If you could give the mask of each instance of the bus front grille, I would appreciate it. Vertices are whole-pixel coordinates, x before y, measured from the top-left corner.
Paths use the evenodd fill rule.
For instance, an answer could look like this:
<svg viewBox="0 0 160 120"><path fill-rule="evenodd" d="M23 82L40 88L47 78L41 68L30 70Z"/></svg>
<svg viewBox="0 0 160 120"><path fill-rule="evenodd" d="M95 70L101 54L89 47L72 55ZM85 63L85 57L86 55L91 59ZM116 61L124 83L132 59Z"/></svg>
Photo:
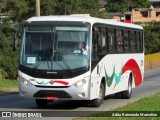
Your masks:
<svg viewBox="0 0 160 120"><path fill-rule="evenodd" d="M66 92L62 90L40 90L34 94L33 97L38 98L42 98L50 96L53 96L59 98L72 98L71 95L70 95Z"/></svg>
<svg viewBox="0 0 160 120"><path fill-rule="evenodd" d="M35 87L44 88L67 88L71 86L45 86L39 85L35 85Z"/></svg>

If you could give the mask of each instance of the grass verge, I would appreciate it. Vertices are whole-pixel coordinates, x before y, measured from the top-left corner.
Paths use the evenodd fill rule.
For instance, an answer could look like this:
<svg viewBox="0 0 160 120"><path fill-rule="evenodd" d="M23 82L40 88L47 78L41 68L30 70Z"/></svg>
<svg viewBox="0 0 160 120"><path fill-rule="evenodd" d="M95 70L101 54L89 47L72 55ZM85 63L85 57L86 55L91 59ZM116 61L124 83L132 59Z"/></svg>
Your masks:
<svg viewBox="0 0 160 120"><path fill-rule="evenodd" d="M127 105L122 107L120 107L116 109L112 109L111 111L118 111L116 112L121 111L142 111L143 114L143 111L155 111L160 112L160 103L159 105L160 97L160 93L156 94L155 95L144 98L138 101ZM74 120L103 120L107 119L112 120L160 120L160 118L158 117L107 117L106 119L106 116L107 112L103 112L105 113L101 113L93 115L92 115L88 117L75 118Z"/></svg>
<svg viewBox="0 0 160 120"><path fill-rule="evenodd" d="M0 92L7 92L18 91L18 81L16 80L3 80L1 81L0 82Z"/></svg>

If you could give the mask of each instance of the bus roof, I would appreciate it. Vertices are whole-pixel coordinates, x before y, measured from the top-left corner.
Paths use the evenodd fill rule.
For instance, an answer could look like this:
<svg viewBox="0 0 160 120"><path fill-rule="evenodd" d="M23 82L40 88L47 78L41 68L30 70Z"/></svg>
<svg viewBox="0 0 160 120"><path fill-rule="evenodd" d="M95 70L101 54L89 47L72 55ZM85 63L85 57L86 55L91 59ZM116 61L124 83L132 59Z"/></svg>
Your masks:
<svg viewBox="0 0 160 120"><path fill-rule="evenodd" d="M107 24L112 25L120 26L125 27L139 29L143 29L142 26L134 24L127 23L121 22L115 21L117 20L109 19L104 19L92 17L88 16L90 15L85 14L83 15L62 15L56 16L58 15L54 16L55 15L51 16L45 16L33 17L28 19L27 22L38 21L73 21L82 22L80 21L84 22L88 22L92 24L99 23Z"/></svg>

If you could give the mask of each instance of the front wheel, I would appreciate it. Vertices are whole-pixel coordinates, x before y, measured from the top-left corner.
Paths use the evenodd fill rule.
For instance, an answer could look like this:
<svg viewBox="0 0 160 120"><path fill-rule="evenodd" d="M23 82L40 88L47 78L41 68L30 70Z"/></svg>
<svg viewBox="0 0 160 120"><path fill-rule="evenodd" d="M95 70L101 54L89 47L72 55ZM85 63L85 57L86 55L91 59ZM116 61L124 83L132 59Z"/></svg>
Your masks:
<svg viewBox="0 0 160 120"><path fill-rule="evenodd" d="M130 99L131 98L132 90L132 79L130 75L128 83L128 89L127 90L122 92L121 94L122 98L126 99Z"/></svg>
<svg viewBox="0 0 160 120"><path fill-rule="evenodd" d="M99 93L99 97L91 101L91 106L96 107L98 107L102 104L104 100L104 96L105 92L103 83L101 83L100 86Z"/></svg>
<svg viewBox="0 0 160 120"><path fill-rule="evenodd" d="M48 101L43 99L37 99L35 100L38 107L43 108L47 106Z"/></svg>

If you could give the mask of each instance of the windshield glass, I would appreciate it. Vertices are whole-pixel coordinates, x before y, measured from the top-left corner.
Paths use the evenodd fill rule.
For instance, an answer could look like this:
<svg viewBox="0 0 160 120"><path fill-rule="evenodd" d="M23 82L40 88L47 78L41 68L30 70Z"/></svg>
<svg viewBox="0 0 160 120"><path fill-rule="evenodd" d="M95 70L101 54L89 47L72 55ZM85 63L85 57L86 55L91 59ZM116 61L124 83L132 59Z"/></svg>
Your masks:
<svg viewBox="0 0 160 120"><path fill-rule="evenodd" d="M89 36L89 27L85 26L33 26L25 26L24 29L22 46L21 51L20 61L20 65L30 68L44 70L61 70L70 69L68 70L84 67L88 67L89 65Z"/></svg>

